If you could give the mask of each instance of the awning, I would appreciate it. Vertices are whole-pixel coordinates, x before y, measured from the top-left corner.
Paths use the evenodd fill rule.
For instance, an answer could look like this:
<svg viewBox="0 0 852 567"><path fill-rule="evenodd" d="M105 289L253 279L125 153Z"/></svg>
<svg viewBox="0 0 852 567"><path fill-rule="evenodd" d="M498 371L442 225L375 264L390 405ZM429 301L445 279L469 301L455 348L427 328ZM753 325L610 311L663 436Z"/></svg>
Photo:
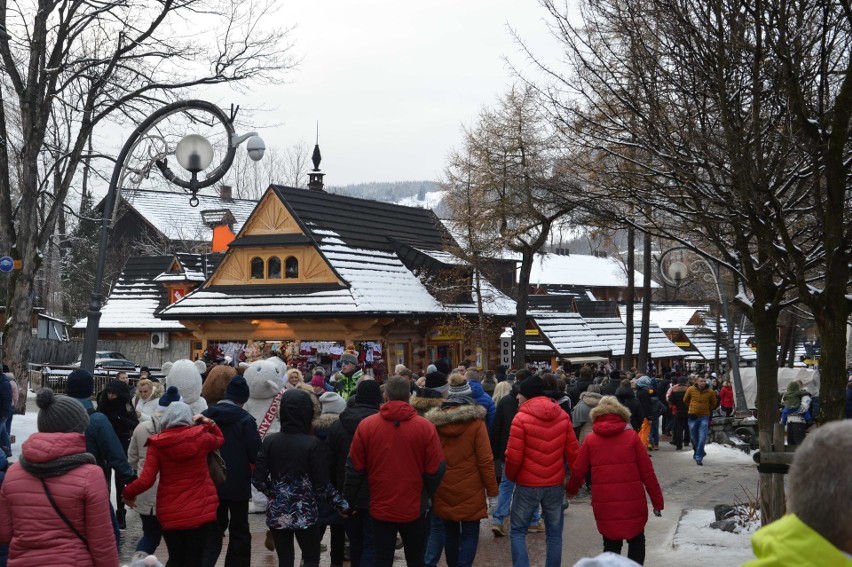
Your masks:
<svg viewBox="0 0 852 567"><path fill-rule="evenodd" d="M563 361L573 365L577 364L598 363L605 363L609 362L609 358L605 357L597 356L580 356L576 357L567 357L562 359Z"/></svg>

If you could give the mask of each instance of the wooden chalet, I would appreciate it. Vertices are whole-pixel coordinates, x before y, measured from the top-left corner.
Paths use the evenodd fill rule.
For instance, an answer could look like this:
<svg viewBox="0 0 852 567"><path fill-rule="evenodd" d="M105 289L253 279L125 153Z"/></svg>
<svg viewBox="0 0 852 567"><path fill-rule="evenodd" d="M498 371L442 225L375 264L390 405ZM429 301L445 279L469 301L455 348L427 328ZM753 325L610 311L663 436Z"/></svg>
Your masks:
<svg viewBox="0 0 852 567"><path fill-rule="evenodd" d="M449 251L452 241L432 211L273 184L241 226L223 254L186 254L130 259L103 310L101 340L129 338L135 333L167 332L171 359L200 356L211 345L265 343L285 358L302 358L332 366L345 347L354 346L376 367L400 364L422 369L431 361L442 356L455 365L464 359L481 362L485 356L496 367L499 334L514 314L514 302L486 281L482 287L485 313L494 319L488 330L494 334L486 345L478 345L478 332L470 322L478 313L471 267ZM85 320L74 327L85 328Z"/></svg>

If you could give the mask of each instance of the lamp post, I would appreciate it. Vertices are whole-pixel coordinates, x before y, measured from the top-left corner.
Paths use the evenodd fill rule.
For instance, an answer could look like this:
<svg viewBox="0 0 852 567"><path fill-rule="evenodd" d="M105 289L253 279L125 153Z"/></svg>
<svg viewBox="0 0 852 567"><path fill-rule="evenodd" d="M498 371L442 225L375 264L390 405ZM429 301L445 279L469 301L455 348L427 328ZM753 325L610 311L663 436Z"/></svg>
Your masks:
<svg viewBox="0 0 852 567"><path fill-rule="evenodd" d="M726 348L728 365L731 369L735 388L735 405L737 409L737 414L744 415L748 410L739 369L738 345L734 342L734 332L729 311L729 301L720 280L718 266L684 246L677 246L664 251L658 259L658 271L662 279L669 285L679 288L690 273L697 273L696 267L703 266L704 270L704 280L714 283L727 327L726 338ZM667 269L663 269L664 261L667 256L678 251L692 253L694 258L689 266L681 260L672 262Z"/></svg>
<svg viewBox="0 0 852 567"><path fill-rule="evenodd" d="M94 285L89 308L81 362L81 368L94 372L101 310L103 303L103 280L110 226L117 192L123 185L133 151L161 121L174 114L192 111L200 111L210 115L223 126L227 134L228 148L223 160L218 166L206 175L204 180L198 180L198 174L210 166L214 156L213 147L207 139L197 134L189 134L178 143L175 154L179 164L192 175L189 180L184 180L169 169L166 158L169 152L166 150L150 157L149 164L143 171L150 169L150 164L155 164L167 180L191 192L189 204L194 207L200 204L197 195L198 190L212 185L222 179L232 165L238 146L248 139L248 152L251 159L257 161L263 157L265 146L261 138L254 132L237 135L233 124L238 108L232 108L230 115L212 103L200 100L175 101L157 110L137 126L123 146L115 164L104 204Z"/></svg>

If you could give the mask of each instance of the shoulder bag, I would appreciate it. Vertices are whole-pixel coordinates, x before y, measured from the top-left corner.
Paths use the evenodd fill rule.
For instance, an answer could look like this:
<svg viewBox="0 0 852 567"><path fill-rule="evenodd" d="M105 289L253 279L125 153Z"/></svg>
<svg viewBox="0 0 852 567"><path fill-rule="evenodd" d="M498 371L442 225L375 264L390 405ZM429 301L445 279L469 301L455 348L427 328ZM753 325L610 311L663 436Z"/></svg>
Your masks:
<svg viewBox="0 0 852 567"><path fill-rule="evenodd" d="M89 552L89 545L87 540L71 522L58 506L51 493L44 479L40 479L46 495L50 503L59 516L64 522L84 544L86 548Z"/></svg>

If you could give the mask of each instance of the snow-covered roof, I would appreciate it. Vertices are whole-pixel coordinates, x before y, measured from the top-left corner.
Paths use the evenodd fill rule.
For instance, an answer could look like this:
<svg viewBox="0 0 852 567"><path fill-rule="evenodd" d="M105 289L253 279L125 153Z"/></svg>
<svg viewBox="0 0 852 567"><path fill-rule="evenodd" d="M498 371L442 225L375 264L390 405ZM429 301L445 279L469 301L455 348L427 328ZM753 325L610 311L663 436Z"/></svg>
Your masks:
<svg viewBox="0 0 852 567"><path fill-rule="evenodd" d="M684 333L691 343L697 353L689 353L686 360L697 360L712 361L716 359L715 353L717 342L715 333L705 328L693 327L689 328L683 328ZM719 360L726 360L727 356L727 352L723 341L719 346Z"/></svg>
<svg viewBox="0 0 852 567"><path fill-rule="evenodd" d="M710 310L708 305L697 306L683 305L651 305L650 320L663 329L683 329L689 326L698 325L697 321L704 321L706 313ZM634 318L641 317L641 303L637 303Z"/></svg>
<svg viewBox="0 0 852 567"><path fill-rule="evenodd" d="M588 327L606 344L611 348L613 357L620 357L624 355L626 342L626 324L619 318L585 318ZM672 343L658 325L651 323L649 327L649 353L652 358L681 358L687 354L684 350ZM641 321L634 319L633 354L638 354L641 334Z"/></svg>
<svg viewBox="0 0 852 567"><path fill-rule="evenodd" d="M126 189L121 190L121 200L130 206L154 228L170 240L212 242L212 229L202 220L202 212L214 209L228 209L235 219L233 230L236 234L257 205L257 201L244 199L223 200L218 194L198 192L199 206L191 207L188 202L189 194L178 192Z"/></svg>
<svg viewBox="0 0 852 567"><path fill-rule="evenodd" d="M560 356L566 357L573 355L596 354L610 354L612 349L597 336L578 313L563 313L547 311L531 311L527 314L533 319L541 331L553 346Z"/></svg>
<svg viewBox="0 0 852 567"><path fill-rule="evenodd" d="M174 256L154 256L150 257L130 257L117 283L113 287L106 302L102 308L99 329L117 331L180 331L187 329L177 321L161 320L156 314L166 300L164 287L154 281L154 276L168 269L174 260ZM78 331L86 328L87 318L83 318L72 327Z"/></svg>
<svg viewBox="0 0 852 567"><path fill-rule="evenodd" d="M627 275L624 267L616 258L574 254L568 255L546 254L536 254L533 262L530 280L531 285L545 286L550 285L600 287L627 287ZM641 287L643 279L642 273L635 272L635 287ZM652 280L651 288L660 288L659 284Z"/></svg>

